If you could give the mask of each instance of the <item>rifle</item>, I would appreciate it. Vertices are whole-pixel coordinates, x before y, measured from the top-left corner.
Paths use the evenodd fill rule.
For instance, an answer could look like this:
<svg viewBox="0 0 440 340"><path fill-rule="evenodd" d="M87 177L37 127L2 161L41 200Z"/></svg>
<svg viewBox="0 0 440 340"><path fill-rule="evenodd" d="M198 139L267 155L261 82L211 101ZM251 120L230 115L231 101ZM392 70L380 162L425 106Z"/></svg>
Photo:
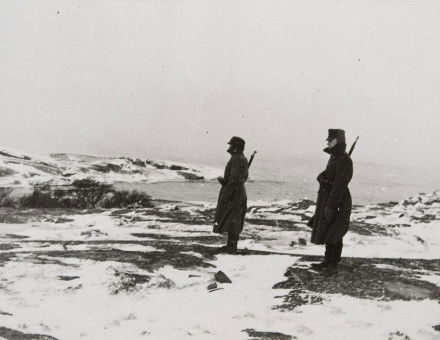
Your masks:
<svg viewBox="0 0 440 340"><path fill-rule="evenodd" d="M352 145L348 154L350 157L352 153L359 138L359 136L357 136L357 137Z"/></svg>
<svg viewBox="0 0 440 340"><path fill-rule="evenodd" d="M248 168L250 167L252 163L256 153L258 152L256 151L254 151L250 158L248 162Z"/></svg>

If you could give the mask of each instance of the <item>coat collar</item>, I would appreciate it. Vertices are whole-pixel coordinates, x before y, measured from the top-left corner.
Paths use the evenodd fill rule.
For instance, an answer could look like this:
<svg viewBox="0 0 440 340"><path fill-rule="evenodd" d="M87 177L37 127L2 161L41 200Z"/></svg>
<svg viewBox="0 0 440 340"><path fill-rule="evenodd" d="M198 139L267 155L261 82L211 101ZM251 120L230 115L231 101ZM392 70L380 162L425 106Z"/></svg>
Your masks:
<svg viewBox="0 0 440 340"><path fill-rule="evenodd" d="M331 155L336 155L336 156L344 154L346 150L346 144L337 144L332 148L328 148L328 147L323 150L325 152Z"/></svg>

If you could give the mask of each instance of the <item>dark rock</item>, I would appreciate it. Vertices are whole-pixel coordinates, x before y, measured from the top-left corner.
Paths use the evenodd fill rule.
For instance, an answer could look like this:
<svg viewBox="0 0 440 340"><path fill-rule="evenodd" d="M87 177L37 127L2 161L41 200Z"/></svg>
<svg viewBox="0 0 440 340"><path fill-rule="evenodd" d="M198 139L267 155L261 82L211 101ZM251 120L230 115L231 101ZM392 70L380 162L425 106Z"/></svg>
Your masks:
<svg viewBox="0 0 440 340"><path fill-rule="evenodd" d="M65 276L62 275L58 276L58 279L65 281L69 281L80 278L79 276Z"/></svg>
<svg viewBox="0 0 440 340"><path fill-rule="evenodd" d="M214 275L215 280L221 283L232 283L232 282L229 278L224 272L220 271L219 271Z"/></svg>
<svg viewBox="0 0 440 340"><path fill-rule="evenodd" d="M55 223L59 224L61 223L72 222L75 220L68 218L61 217L59 218L55 221Z"/></svg>
<svg viewBox="0 0 440 340"><path fill-rule="evenodd" d="M12 329L4 327L0 327L0 337L10 340L57 340L57 338L48 335L36 334L25 333Z"/></svg>
<svg viewBox="0 0 440 340"><path fill-rule="evenodd" d="M433 326L434 330L438 331L439 333L440 331L440 324Z"/></svg>
<svg viewBox="0 0 440 340"><path fill-rule="evenodd" d="M423 244L427 243L425 241L425 240L418 236L416 236L417 241L418 241Z"/></svg>
<svg viewBox="0 0 440 340"><path fill-rule="evenodd" d="M294 247L297 243L298 242L292 241L290 244L291 247Z"/></svg>
<svg viewBox="0 0 440 340"><path fill-rule="evenodd" d="M275 332L257 331L254 329L246 329L241 332L246 332L250 338L252 340L290 340L297 339L297 338L290 335L282 334L284 333Z"/></svg>
<svg viewBox="0 0 440 340"><path fill-rule="evenodd" d="M411 340L411 338L407 335L405 333L398 331L394 331L396 332L391 332L389 335L388 340Z"/></svg>
<svg viewBox="0 0 440 340"><path fill-rule="evenodd" d="M172 165L168 168L171 170L188 170L190 169L182 166L176 165Z"/></svg>
<svg viewBox="0 0 440 340"><path fill-rule="evenodd" d="M217 283L212 283L210 284L209 284L207 288L208 290L212 290L217 289L218 285L217 287Z"/></svg>
<svg viewBox="0 0 440 340"><path fill-rule="evenodd" d="M306 246L307 244L307 243L306 239L302 238L299 238L298 240L298 244L302 246Z"/></svg>

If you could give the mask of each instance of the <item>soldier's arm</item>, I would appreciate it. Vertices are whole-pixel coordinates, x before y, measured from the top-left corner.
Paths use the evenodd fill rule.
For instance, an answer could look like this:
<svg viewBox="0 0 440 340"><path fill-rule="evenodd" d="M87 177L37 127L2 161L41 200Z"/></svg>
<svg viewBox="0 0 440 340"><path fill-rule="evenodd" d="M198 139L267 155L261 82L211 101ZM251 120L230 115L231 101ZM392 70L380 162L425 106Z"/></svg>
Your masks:
<svg viewBox="0 0 440 340"><path fill-rule="evenodd" d="M325 183L329 182L327 181L329 180L325 179L325 171L322 172L318 175L317 180L320 184Z"/></svg>
<svg viewBox="0 0 440 340"><path fill-rule="evenodd" d="M224 177L218 177L217 179L222 186L226 184L226 179L225 181Z"/></svg>
<svg viewBox="0 0 440 340"><path fill-rule="evenodd" d="M353 172L353 168L351 159L345 156L339 163L336 172L334 180L332 184L332 188L327 202L327 208L333 210L337 209L342 199L349 182L351 179Z"/></svg>

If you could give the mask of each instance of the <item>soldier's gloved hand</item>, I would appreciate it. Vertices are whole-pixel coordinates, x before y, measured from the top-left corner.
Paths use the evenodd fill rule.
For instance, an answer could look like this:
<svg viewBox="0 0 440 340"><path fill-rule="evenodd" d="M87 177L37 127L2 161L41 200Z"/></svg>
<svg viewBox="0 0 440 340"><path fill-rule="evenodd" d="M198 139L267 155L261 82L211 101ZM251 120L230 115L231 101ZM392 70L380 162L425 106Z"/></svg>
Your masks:
<svg viewBox="0 0 440 340"><path fill-rule="evenodd" d="M224 185L225 183L225 179L222 177L218 177L217 179L221 185Z"/></svg>
<svg viewBox="0 0 440 340"><path fill-rule="evenodd" d="M325 207L324 212L324 218L326 223L328 223L332 222L334 215L334 210L327 207Z"/></svg>

